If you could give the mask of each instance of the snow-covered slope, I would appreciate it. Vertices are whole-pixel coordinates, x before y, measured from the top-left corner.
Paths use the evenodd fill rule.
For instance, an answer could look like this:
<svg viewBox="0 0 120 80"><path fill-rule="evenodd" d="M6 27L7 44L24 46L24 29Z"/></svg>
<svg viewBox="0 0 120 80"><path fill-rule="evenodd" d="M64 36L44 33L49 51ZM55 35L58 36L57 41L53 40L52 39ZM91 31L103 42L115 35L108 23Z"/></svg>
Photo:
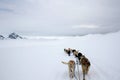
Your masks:
<svg viewBox="0 0 120 80"><path fill-rule="evenodd" d="M63 49L68 47L77 49L88 57L91 62L91 65L90 70L87 76L86 75L86 80L119 80L120 78L120 62L119 64L120 58L120 32L116 32L118 33L114 33L103 35L89 35L81 37L68 37L52 39L42 39L14 40L1 40L0 43L0 80L69 80L68 73L68 66L61 63L61 61L68 61L71 59L75 60L76 59L72 56L68 56L64 53ZM81 67L79 66L80 71L80 75L81 79L82 80L82 76Z"/></svg>

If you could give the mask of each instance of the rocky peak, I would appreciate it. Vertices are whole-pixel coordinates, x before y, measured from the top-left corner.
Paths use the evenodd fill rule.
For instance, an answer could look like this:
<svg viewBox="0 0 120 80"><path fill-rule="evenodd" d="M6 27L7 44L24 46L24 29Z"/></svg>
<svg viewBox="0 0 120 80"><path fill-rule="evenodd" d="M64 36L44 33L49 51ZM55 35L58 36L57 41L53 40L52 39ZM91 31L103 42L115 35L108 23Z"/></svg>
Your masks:
<svg viewBox="0 0 120 80"><path fill-rule="evenodd" d="M8 38L13 39L22 39L22 37L15 33L11 33L8 37Z"/></svg>
<svg viewBox="0 0 120 80"><path fill-rule="evenodd" d="M5 37L1 35L0 36L0 40L3 40Z"/></svg>

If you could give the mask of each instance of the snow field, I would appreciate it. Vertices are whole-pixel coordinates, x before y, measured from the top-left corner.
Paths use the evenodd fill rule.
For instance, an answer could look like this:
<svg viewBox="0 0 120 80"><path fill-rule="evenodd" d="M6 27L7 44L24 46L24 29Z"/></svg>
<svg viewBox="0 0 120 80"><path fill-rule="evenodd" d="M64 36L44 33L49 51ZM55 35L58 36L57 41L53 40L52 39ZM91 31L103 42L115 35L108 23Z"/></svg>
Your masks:
<svg viewBox="0 0 120 80"><path fill-rule="evenodd" d="M90 70L87 76L86 75L86 80L119 80L120 76L120 62L119 64L120 58L120 42L119 44L120 38L120 32L116 32L118 33L114 33L103 35L89 35L81 37L66 37L59 39L38 39L18 40L1 40L0 43L0 80L69 80L68 71L68 66L61 63L61 61L63 61L67 62L71 59L75 60L74 56L70 56L70 57L65 54L63 50L65 48L74 48L79 50L90 60L91 64ZM81 66L79 66L80 71L80 75L81 79L82 80L82 77Z"/></svg>

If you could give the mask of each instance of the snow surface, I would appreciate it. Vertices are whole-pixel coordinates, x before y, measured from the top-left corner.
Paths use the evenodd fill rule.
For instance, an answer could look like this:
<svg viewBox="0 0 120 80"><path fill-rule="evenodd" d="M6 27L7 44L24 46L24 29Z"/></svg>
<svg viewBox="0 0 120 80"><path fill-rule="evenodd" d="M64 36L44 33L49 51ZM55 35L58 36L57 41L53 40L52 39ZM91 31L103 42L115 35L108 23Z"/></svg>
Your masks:
<svg viewBox="0 0 120 80"><path fill-rule="evenodd" d="M94 35L89 35L81 37L58 37L52 39L46 38L38 39L10 40L0 40L0 80L69 80L68 71L68 66L61 63L61 61L65 61L66 62L70 60L71 59L75 60L74 56L70 56L70 57L65 54L63 50L65 48L74 48L80 50L80 52L81 52L86 55L89 60L90 60L91 64L90 70L87 76L86 75L86 80L119 80L120 78L120 62L119 64L120 58L120 32L115 32L117 33L113 33L104 35L98 35L100 34ZM81 80L82 80L82 77L81 66L79 66L80 72L80 76Z"/></svg>

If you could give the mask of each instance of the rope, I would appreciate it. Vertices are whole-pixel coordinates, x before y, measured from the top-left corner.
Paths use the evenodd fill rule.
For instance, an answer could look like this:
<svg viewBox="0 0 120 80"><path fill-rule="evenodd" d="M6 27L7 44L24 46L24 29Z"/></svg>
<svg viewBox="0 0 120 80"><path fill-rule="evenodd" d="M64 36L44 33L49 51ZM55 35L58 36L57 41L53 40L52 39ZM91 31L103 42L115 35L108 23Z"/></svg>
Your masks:
<svg viewBox="0 0 120 80"><path fill-rule="evenodd" d="M74 75L76 80L78 80L75 74Z"/></svg>
<svg viewBox="0 0 120 80"><path fill-rule="evenodd" d="M80 76L79 67L78 61L79 63L78 58L76 58L77 67L78 75L78 80L80 80Z"/></svg>

